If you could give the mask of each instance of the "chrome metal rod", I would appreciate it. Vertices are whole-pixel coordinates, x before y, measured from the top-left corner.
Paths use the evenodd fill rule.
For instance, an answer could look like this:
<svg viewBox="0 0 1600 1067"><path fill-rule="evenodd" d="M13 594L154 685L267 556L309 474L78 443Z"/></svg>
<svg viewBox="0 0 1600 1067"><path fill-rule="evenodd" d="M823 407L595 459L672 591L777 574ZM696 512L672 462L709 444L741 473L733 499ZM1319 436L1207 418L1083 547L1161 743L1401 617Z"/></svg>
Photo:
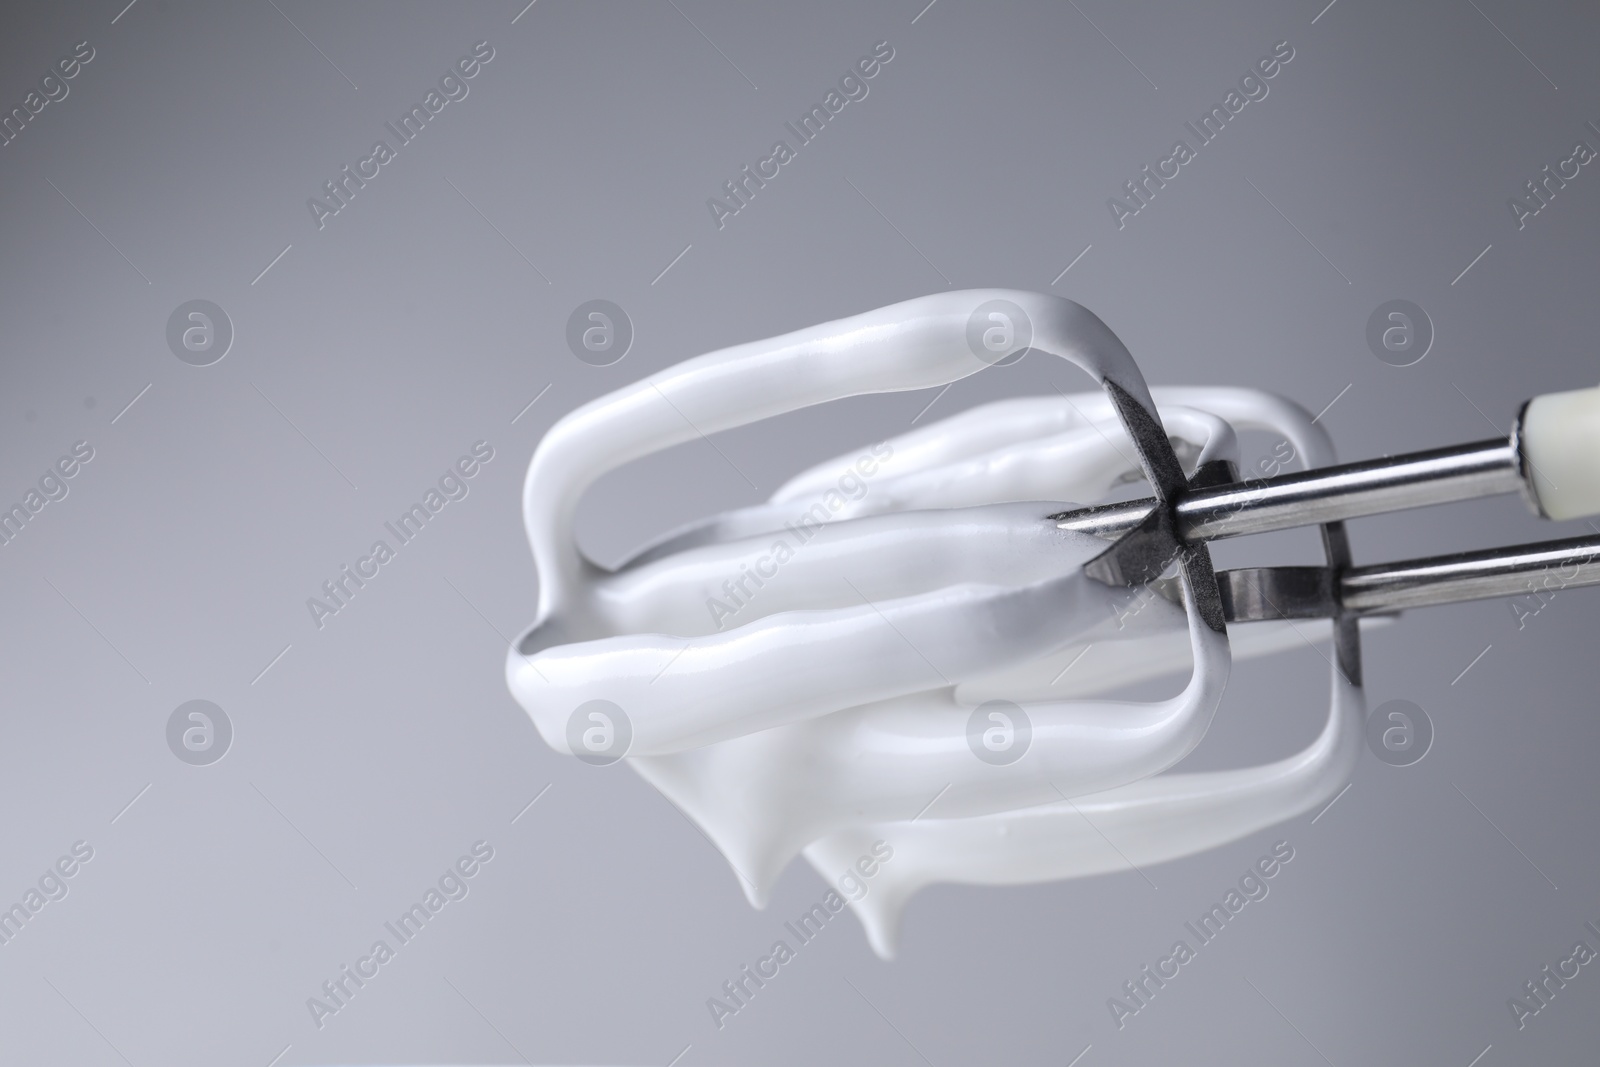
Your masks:
<svg viewBox="0 0 1600 1067"><path fill-rule="evenodd" d="M1339 581L1339 597L1346 611L1367 614L1480 599L1535 594L1570 587L1600 585L1600 537L1593 536L1349 569Z"/></svg>
<svg viewBox="0 0 1600 1067"><path fill-rule="evenodd" d="M1513 440L1492 439L1463 445L1237 483L1191 490L1178 499L1174 511L1178 535L1187 540L1208 540L1332 522L1370 515L1525 490L1519 451ZM1061 529L1088 532L1112 541L1140 523L1155 504L1148 499L1103 505L1053 516Z"/></svg>

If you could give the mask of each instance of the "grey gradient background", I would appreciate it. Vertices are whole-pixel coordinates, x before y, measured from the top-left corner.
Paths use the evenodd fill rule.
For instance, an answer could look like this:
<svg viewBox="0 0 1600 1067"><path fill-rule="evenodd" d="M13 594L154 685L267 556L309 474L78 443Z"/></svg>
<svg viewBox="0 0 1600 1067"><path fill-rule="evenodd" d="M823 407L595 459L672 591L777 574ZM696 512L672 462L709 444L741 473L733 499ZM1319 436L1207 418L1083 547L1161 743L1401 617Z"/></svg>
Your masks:
<svg viewBox="0 0 1600 1067"><path fill-rule="evenodd" d="M97 1064L657 1063L1081 1064L1566 1064L1594 1058L1600 978L1591 966L1519 1034L1505 1002L1600 919L1596 831L1600 593L1565 591L1522 629L1503 601L1418 612L1366 641L1370 698L1416 700L1438 731L1427 759L1400 770L1368 757L1329 812L1150 872L1007 890L937 887L911 905L901 959L881 964L843 918L719 1032L703 1003L824 889L809 867L788 871L768 912L751 911L721 858L675 810L623 767L596 769L548 752L503 686L504 640L531 621L536 584L517 509L523 468L544 429L578 404L691 355L950 287L1007 286L1067 294L1121 333L1152 382L1259 384L1319 410L1349 459L1492 436L1525 396L1596 382L1594 268L1600 175L1590 166L1519 233L1505 201L1600 122L1594 9L1478 0L1112 4L745 4L705 1L216 4L113 2L8 8L0 22L0 104L8 111L80 39L97 55L0 157L0 498L11 503L78 438L97 456L0 556L4 741L0 752L0 899L15 900L76 839L96 856L0 955L0 1062ZM856 399L725 434L719 446L685 445L607 477L584 505L583 541L602 558L710 509L753 503L810 461L909 427L933 392ZM1325 712L1327 663L1311 648L1242 667L1193 767L1240 766L1303 745ZM1104 1003L1280 837L1298 856L1228 930L1119 1033ZM476 839L497 849L471 888L319 1031L304 1003ZM1355 524L1360 562L1571 534L1503 499ZM496 457L428 529L320 631L304 603L479 438ZM719 232L704 203L880 39L896 50L869 90ZM1297 55L1230 127L1120 232L1105 201L1282 39ZM305 204L480 39L497 54L455 102L320 231ZM603 370L576 361L562 339L572 308L599 296L625 307L638 333L629 356ZM924 418L1081 382L1066 365L1031 358L955 384ZM1438 334L1422 363L1393 369L1366 349L1367 315L1396 296L1422 304ZM221 763L191 768L165 748L167 715L194 697L224 706L237 735ZM194 297L220 303L237 331L226 359L195 369L166 349L167 316ZM1309 537L1219 550L1220 563L1315 558Z"/></svg>

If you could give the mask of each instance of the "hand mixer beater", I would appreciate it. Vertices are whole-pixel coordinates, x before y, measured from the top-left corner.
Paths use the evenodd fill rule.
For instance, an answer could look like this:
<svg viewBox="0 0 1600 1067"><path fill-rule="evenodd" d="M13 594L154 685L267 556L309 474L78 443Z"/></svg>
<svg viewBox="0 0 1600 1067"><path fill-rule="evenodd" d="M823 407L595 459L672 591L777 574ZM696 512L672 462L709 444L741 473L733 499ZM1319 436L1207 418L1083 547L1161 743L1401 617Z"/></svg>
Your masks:
<svg viewBox="0 0 1600 1067"><path fill-rule="evenodd" d="M1377 565L1353 566L1343 522L1358 517L1515 491L1548 519L1600 513L1600 387L1542 396L1523 405L1510 437L1338 466L1324 429L1298 405L1251 388L1148 388L1126 347L1098 317L1069 300L1016 291L976 290L931 296L686 360L588 404L557 422L534 453L524 488L524 516L540 579L536 622L507 654L507 683L548 744L594 764L624 760L678 806L720 850L757 906L790 860L802 853L854 906L878 952L891 954L905 901L932 881L1015 885L1159 863L1229 842L1327 802L1347 782L1362 745L1360 619L1413 607L1519 594L1552 573L1563 587L1600 584L1600 535ZM1098 391L998 401L850 453L798 475L762 504L726 512L661 538L612 570L584 558L572 535L578 499L604 473L657 450L800 408L858 394L939 387L1025 352L1063 358L1089 373ZM1203 737L1221 700L1233 658L1301 645L1310 633L1332 639L1329 712L1317 736L1302 750L1261 766L1200 773L1170 771ZM1209 541L1301 526L1320 526L1324 559L1315 565L1213 570ZM1310 469L1263 480L1238 479L1238 430L1267 430L1286 439ZM1133 680L1188 668L1191 677L1177 696L1140 704L1103 696ZM1133 478L1149 485L1145 498L1107 502ZM874 877L844 879L868 857Z"/></svg>

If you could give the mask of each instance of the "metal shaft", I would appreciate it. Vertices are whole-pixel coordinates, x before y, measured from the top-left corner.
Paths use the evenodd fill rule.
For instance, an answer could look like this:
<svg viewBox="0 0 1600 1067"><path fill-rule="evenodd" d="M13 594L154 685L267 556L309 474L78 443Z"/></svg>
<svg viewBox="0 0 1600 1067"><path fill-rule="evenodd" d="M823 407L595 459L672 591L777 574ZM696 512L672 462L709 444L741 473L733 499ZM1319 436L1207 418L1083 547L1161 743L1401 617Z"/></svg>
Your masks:
<svg viewBox="0 0 1600 1067"><path fill-rule="evenodd" d="M1492 439L1475 443L1290 474L1267 480L1241 482L1187 491L1174 506L1177 533L1185 540L1208 540L1332 522L1363 516L1520 491L1525 488L1518 449L1512 441ZM1091 533L1112 541L1138 525L1156 504L1149 498L1082 509L1053 516L1059 528Z"/></svg>
<svg viewBox="0 0 1600 1067"><path fill-rule="evenodd" d="M1562 588L1600 584L1600 537L1593 536L1349 569L1339 578L1339 598L1346 611L1364 614L1395 611L1407 608L1550 591Z"/></svg>

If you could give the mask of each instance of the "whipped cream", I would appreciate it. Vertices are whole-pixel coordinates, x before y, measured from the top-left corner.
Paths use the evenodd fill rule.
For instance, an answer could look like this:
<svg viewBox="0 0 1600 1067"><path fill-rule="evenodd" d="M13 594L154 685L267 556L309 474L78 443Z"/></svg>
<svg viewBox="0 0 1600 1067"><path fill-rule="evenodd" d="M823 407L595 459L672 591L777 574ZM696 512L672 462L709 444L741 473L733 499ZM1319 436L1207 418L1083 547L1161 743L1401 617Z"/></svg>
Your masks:
<svg viewBox="0 0 1600 1067"><path fill-rule="evenodd" d="M1067 358L1153 412L1189 464L1238 459L1237 430L1266 430L1286 440L1311 467L1334 461L1329 438L1298 405L1250 388L1145 388L1130 355L1100 320L1071 301L1016 291L980 290L936 295L688 360L591 402L555 424L535 452L524 487L524 517L540 580L537 618L507 655L507 684L546 742L559 752L624 759L699 825L730 862L753 905L762 906L785 866L801 853L827 878L882 840L896 857L854 907L879 955L892 955L905 902L935 881L1002 885L1071 878L1171 860L1235 840L1327 801L1344 785L1359 753L1364 696L1335 670L1326 724L1306 749L1264 766L1195 774L1165 773L1201 741L1221 701L1234 654L1266 654L1327 633L1327 624L1249 623L1224 632L1202 619L1193 584L1209 574L1184 563L1175 574L1181 605L1146 588L1110 588L1081 570L1107 543L1056 527L1047 515L1107 497L1147 474L1107 391L998 401L847 453L796 475L764 504L725 513L658 539L613 571L582 556L571 529L581 494L608 470L689 439L849 395L944 386L994 363L968 344L974 311L1003 301L1026 316L1030 349ZM1189 682L1172 698L1139 704L1103 695L1136 680L1188 670Z"/></svg>

